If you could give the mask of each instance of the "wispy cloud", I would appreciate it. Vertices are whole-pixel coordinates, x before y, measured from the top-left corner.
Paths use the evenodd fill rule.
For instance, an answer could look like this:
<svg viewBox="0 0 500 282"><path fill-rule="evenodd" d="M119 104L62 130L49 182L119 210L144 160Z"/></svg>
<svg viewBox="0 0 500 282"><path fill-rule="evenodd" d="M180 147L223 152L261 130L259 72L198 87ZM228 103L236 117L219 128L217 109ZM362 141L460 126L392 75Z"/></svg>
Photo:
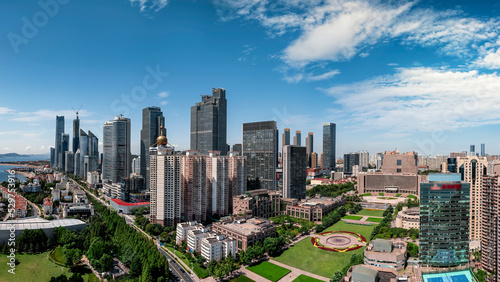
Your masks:
<svg viewBox="0 0 500 282"><path fill-rule="evenodd" d="M168 0L130 0L132 6L137 6L139 7L141 12L147 12L152 11L157 12L164 8L168 5Z"/></svg>
<svg viewBox="0 0 500 282"><path fill-rule="evenodd" d="M16 117L15 117L10 120L14 121L29 122L34 122L48 120L55 120L55 116L74 116L75 112L71 110L58 110L60 111L54 110L42 109L32 112L20 112L16 113ZM79 117L86 117L91 115L91 113L85 110L79 110Z"/></svg>
<svg viewBox="0 0 500 282"><path fill-rule="evenodd" d="M166 98L170 96L170 93L169 93L165 91L164 91L162 92L161 92L157 94L157 98Z"/></svg>
<svg viewBox="0 0 500 282"><path fill-rule="evenodd" d="M382 1L338 0L296 0L292 1L280 0L275 1L259 0L216 0L215 3L220 19L224 21L240 18L257 22L267 29L270 36L279 36L288 32L295 37L282 52L279 57L286 65L300 69L310 64L325 62L336 62L349 60L357 55L363 58L369 55L368 51L376 45L383 42L392 41L408 46L435 47L436 52L449 56L454 56L466 59L466 63L486 68L500 68L500 55L498 37L500 33L500 21L496 18L487 19L468 16L459 9L440 10L420 7L416 1ZM289 75L285 80L294 82L298 80L299 75Z"/></svg>
<svg viewBox="0 0 500 282"><path fill-rule="evenodd" d="M0 107L0 114L7 114L15 112L13 111L15 110L5 107Z"/></svg>
<svg viewBox="0 0 500 282"><path fill-rule="evenodd" d="M323 89L326 93L335 98L335 102L340 106L350 124L359 128L381 129L393 133L442 130L449 130L500 123L500 97L497 93L497 89L500 89L500 76L495 73L491 74L480 74L476 71L454 71L422 67L420 68L399 68L396 74L388 76L381 76L370 80Z"/></svg>
<svg viewBox="0 0 500 282"><path fill-rule="evenodd" d="M318 75L310 75L305 79L308 81L316 81L328 79L333 77L341 73L340 72L339 70L334 70Z"/></svg>

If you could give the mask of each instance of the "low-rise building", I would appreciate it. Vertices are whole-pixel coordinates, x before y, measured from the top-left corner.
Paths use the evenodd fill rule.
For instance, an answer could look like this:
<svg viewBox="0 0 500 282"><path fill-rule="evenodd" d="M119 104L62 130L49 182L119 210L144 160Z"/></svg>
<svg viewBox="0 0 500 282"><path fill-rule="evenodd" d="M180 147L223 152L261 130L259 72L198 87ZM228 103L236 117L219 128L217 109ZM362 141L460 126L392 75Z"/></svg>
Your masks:
<svg viewBox="0 0 500 282"><path fill-rule="evenodd" d="M275 216L280 214L280 196L277 191L273 191L262 189L245 192L241 195L233 197L233 215L249 215L255 217L260 217L267 218Z"/></svg>
<svg viewBox="0 0 500 282"><path fill-rule="evenodd" d="M52 200L51 199L47 197L48 198L44 198L43 203L43 213L47 215L48 215L52 214L53 210L52 208L53 206Z"/></svg>
<svg viewBox="0 0 500 282"><path fill-rule="evenodd" d="M406 207L402 207L404 208L400 211L399 211L397 216L395 220L395 227L409 229L413 228L418 229L420 228L420 208L418 207L410 208Z"/></svg>
<svg viewBox="0 0 500 282"><path fill-rule="evenodd" d="M195 252L200 253L201 251L201 240L205 238L217 236L215 232L211 232L209 228L208 227L204 227L202 228L196 229L192 229L188 231L187 232L187 242L188 250L192 252Z"/></svg>
<svg viewBox="0 0 500 282"><path fill-rule="evenodd" d="M427 175L418 175L415 173L389 173L375 172L373 173L363 172L358 174L356 189L357 187L358 194L373 193L387 193L420 195L420 183L427 179Z"/></svg>
<svg viewBox="0 0 500 282"><path fill-rule="evenodd" d="M74 216L78 215L82 217L86 218L90 217L94 215L94 207L92 204L72 203L64 203L60 205L63 212L63 218L65 218L69 216Z"/></svg>
<svg viewBox="0 0 500 282"><path fill-rule="evenodd" d="M262 218L252 218L248 219L241 219L217 222L212 225L212 230L218 234L223 234L230 238L236 240L236 251L244 250L244 251L258 241L264 241L265 238L272 236L272 237L276 236L276 228L270 220Z"/></svg>
<svg viewBox="0 0 500 282"><path fill-rule="evenodd" d="M230 255L236 258L236 240L230 238L226 238L226 236L222 235L217 235L211 237L203 238L201 241L201 253L202 257L208 261L215 260L219 260L222 258L228 257Z"/></svg>
<svg viewBox="0 0 500 282"><path fill-rule="evenodd" d="M60 190L56 188L54 188L51 193L52 199L54 201L61 201L61 190Z"/></svg>
<svg viewBox="0 0 500 282"><path fill-rule="evenodd" d="M36 193L41 192L41 187L42 186L31 183L26 184L28 185L20 185L22 186L21 188L23 192L27 192Z"/></svg>
<svg viewBox="0 0 500 282"><path fill-rule="evenodd" d="M394 282L398 281L397 278L397 272L395 273L392 271L382 270L378 270L370 266L362 265L355 265L348 270L347 275L343 281L358 282Z"/></svg>
<svg viewBox="0 0 500 282"><path fill-rule="evenodd" d="M345 204L345 200L341 197L334 198L328 197L316 197L303 200L299 202L294 205L290 205L286 206L286 214L296 218L308 220L308 221L319 222L321 221L323 217L341 205Z"/></svg>
<svg viewBox="0 0 500 282"><path fill-rule="evenodd" d="M394 270L398 272L404 269L406 263L407 255L406 251L407 247L406 242L400 241L393 241L381 239L376 239L371 241L368 247L364 251L364 264L372 266L376 269L380 268L380 270L387 268Z"/></svg>
<svg viewBox="0 0 500 282"><path fill-rule="evenodd" d="M150 202L148 202L128 203L118 199L111 199L110 204L110 206L118 212L120 213L121 212L125 214L131 214L135 212L135 210L145 207L149 209L150 207Z"/></svg>
<svg viewBox="0 0 500 282"><path fill-rule="evenodd" d="M196 229L204 228L205 227L201 224L194 221L192 221L188 222L178 223L176 227L176 244L181 244L183 240L187 242L187 233L189 230Z"/></svg>

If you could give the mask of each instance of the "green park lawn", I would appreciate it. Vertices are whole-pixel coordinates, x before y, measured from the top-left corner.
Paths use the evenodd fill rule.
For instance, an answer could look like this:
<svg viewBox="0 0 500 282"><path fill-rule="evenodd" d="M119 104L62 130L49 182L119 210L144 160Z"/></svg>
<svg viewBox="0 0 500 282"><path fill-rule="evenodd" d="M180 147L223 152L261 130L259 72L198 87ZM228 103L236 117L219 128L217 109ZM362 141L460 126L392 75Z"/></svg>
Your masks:
<svg viewBox="0 0 500 282"><path fill-rule="evenodd" d="M399 197L403 194L399 193L395 195L397 196L395 197Z"/></svg>
<svg viewBox="0 0 500 282"><path fill-rule="evenodd" d="M379 192L379 196L384 196L384 193L383 192Z"/></svg>
<svg viewBox="0 0 500 282"><path fill-rule="evenodd" d="M342 216L342 219L359 220L360 220L364 217L361 216L347 215L346 214L343 218Z"/></svg>
<svg viewBox="0 0 500 282"><path fill-rule="evenodd" d="M336 270L340 270L349 264L351 256L354 254L363 255L364 248L342 253L322 250L313 246L310 237L307 237L284 252L279 257L273 258L277 261L327 278L331 278ZM323 231L348 231L357 233L362 235L368 240L375 225L367 225L349 224L344 221L340 221Z"/></svg>
<svg viewBox="0 0 500 282"><path fill-rule="evenodd" d="M274 282L278 281L279 280L286 275L291 272L291 270L281 267L266 261L264 261L258 265L254 266L247 267L247 269L265 278Z"/></svg>
<svg viewBox="0 0 500 282"><path fill-rule="evenodd" d="M323 281L315 278L313 278L302 274L300 275L295 279L291 282L321 282Z"/></svg>
<svg viewBox="0 0 500 282"><path fill-rule="evenodd" d="M374 222L378 223L382 221L382 218L378 218L370 217L367 219L365 220L369 222Z"/></svg>
<svg viewBox="0 0 500 282"><path fill-rule="evenodd" d="M363 194L359 195L361 196L372 196L372 194L370 193L365 193Z"/></svg>
<svg viewBox="0 0 500 282"><path fill-rule="evenodd" d="M418 198L414 195L408 195L407 198L416 199Z"/></svg>
<svg viewBox="0 0 500 282"><path fill-rule="evenodd" d="M363 209L356 214L358 215L372 216L383 217L384 210L375 210Z"/></svg>
<svg viewBox="0 0 500 282"><path fill-rule="evenodd" d="M10 268L7 264L8 260L7 256L5 255L0 256L0 281L26 282L39 281L49 281L52 276L58 276L63 273L69 278L73 274L68 272L70 268L62 267L49 260L49 252L45 252L43 253L34 255L17 253L15 257L19 260L20 264L16 266L14 275L7 272ZM84 281L99 281L93 273L82 275Z"/></svg>
<svg viewBox="0 0 500 282"><path fill-rule="evenodd" d="M244 275L240 275L240 276L234 278L229 281L231 282L255 282L255 281L251 279Z"/></svg>

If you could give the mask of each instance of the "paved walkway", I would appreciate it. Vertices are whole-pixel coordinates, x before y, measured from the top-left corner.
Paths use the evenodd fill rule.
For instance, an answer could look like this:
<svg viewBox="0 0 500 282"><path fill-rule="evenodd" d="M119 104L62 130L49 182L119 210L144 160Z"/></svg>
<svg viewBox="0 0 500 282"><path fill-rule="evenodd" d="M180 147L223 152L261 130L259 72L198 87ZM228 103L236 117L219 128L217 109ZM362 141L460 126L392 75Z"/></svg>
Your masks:
<svg viewBox="0 0 500 282"><path fill-rule="evenodd" d="M296 268L290 266L276 261L270 258L269 262L270 262L277 265L291 270L291 272L281 279L278 281L283 282L287 282L295 280L299 275L304 275L324 281L330 281L330 279L312 273Z"/></svg>

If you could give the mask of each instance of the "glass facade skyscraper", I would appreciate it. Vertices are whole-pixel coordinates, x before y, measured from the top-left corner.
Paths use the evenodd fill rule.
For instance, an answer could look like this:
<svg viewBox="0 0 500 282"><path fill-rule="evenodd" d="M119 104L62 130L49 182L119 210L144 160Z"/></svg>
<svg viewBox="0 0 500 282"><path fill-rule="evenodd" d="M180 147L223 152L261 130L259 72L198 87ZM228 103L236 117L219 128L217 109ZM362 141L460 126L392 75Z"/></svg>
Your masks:
<svg viewBox="0 0 500 282"><path fill-rule="evenodd" d="M113 121L109 121L104 124L103 131L103 150L102 173L102 179L110 181L113 183L121 183L121 179L129 176L131 172L130 129L130 119L118 116Z"/></svg>
<svg viewBox="0 0 500 282"><path fill-rule="evenodd" d="M283 197L287 198L306 199L306 188L307 166L307 156L305 147L288 145L283 147Z"/></svg>
<svg viewBox="0 0 500 282"><path fill-rule="evenodd" d="M334 169L336 162L336 123L323 123L323 149L322 166L323 168Z"/></svg>
<svg viewBox="0 0 500 282"><path fill-rule="evenodd" d="M263 122L247 123L243 124L243 154L247 159L247 177L248 181L247 188L249 190L261 189L276 190L276 170L277 164L278 140L278 133L275 121L267 121Z"/></svg>
<svg viewBox="0 0 500 282"><path fill-rule="evenodd" d="M59 169L64 169L63 165L62 167L64 155L62 148L62 141L61 136L64 132L65 125L64 124L64 116L56 116L56 123L55 144L55 153L54 166Z"/></svg>
<svg viewBox="0 0 500 282"><path fill-rule="evenodd" d="M220 151L220 155L226 155L228 150L227 139L227 109L226 90L221 88L213 89L212 96L208 95L202 95L202 101L191 107L191 122L190 145L190 150L196 150L201 154L208 154L209 151Z"/></svg>
<svg viewBox="0 0 500 282"><path fill-rule="evenodd" d="M143 109L142 118L142 129L140 133L141 134L140 151L140 173L146 180L146 187L149 188L149 149L155 142L160 133L160 127L163 126L165 127L165 120L162 112L160 107L148 107Z"/></svg>
<svg viewBox="0 0 500 282"><path fill-rule="evenodd" d="M420 184L420 240L419 259L422 266L441 267L450 267L467 264L469 261L469 221L470 199L470 184L461 181L461 175L450 173L448 174L433 174L429 175L429 181Z"/></svg>
<svg viewBox="0 0 500 282"><path fill-rule="evenodd" d="M307 161L307 165L308 167L312 167L311 160L311 155L313 151L313 132L309 132L307 137L306 138L306 147Z"/></svg>

